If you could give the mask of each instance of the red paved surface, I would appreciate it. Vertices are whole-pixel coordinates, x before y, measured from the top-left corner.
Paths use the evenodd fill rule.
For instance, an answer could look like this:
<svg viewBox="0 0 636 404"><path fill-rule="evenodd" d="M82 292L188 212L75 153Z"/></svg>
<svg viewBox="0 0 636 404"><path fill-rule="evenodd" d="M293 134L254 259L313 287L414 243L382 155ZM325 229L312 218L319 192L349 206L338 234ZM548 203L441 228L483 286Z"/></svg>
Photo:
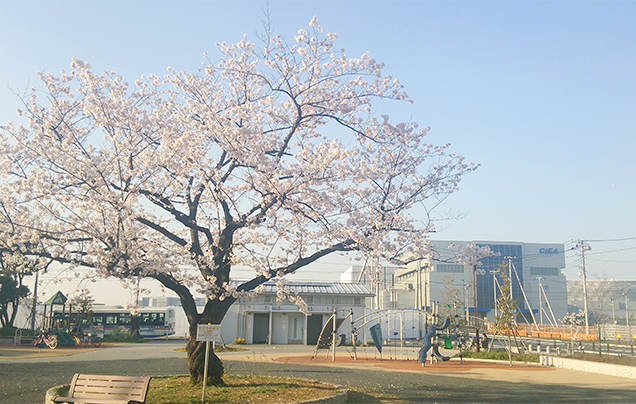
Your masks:
<svg viewBox="0 0 636 404"><path fill-rule="evenodd" d="M423 368L420 362L413 360L383 360L372 358L367 359L359 357L355 360L348 356L336 356L336 362L332 361L331 356L326 359L324 355L320 355L313 359L309 356L293 356L279 357L273 360L277 362L307 364L334 365L359 366L368 366L407 371L446 372L455 372L470 371L474 369L485 369L519 371L536 371L540 372L551 371L555 368L515 363L512 367L506 362L495 362L465 359L462 364L459 359L454 358L446 362L439 362L431 364L429 360Z"/></svg>

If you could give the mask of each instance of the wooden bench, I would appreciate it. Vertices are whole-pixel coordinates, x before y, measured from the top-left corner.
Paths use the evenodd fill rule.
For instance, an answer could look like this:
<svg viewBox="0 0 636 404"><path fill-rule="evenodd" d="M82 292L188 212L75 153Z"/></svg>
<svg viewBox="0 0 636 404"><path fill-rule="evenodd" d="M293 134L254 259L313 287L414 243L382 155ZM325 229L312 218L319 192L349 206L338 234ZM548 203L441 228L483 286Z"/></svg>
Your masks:
<svg viewBox="0 0 636 404"><path fill-rule="evenodd" d="M145 401L151 377L147 376L139 377L107 375L75 374L72 381L69 391L68 396L64 397L61 396L52 398L54 403L74 403L97 404L123 404L144 403Z"/></svg>

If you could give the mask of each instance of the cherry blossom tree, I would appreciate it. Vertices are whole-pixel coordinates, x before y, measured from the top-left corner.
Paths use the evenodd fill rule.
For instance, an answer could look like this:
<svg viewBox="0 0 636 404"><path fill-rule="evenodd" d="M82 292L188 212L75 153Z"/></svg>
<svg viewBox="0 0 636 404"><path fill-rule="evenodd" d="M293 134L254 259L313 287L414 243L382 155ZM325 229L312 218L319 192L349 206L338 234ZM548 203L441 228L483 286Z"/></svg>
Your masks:
<svg viewBox="0 0 636 404"><path fill-rule="evenodd" d="M134 281L150 277L178 295L189 323L190 337L187 348L191 378L195 383L203 379L205 345L196 341L197 323L219 324L237 298L254 296L268 279L278 281L283 292L285 276L332 253L361 251L369 256L398 261L403 257L422 255L431 226L413 214L418 205L435 204L456 190L461 178L476 167L448 150L448 145L434 146L425 141L429 128L420 129L415 122L396 123L375 111L376 100L409 101L400 81L382 73L383 65L366 54L354 59L335 47L336 33L324 34L313 18L308 29L301 29L291 43L276 35L258 45L245 39L233 45L219 43L220 58L214 62L209 55L199 72L169 70L165 76L148 75L129 83L112 71L96 74L88 63L74 58L69 72L38 74L46 91L33 90L24 96L20 116L29 123L2 125L0 196L20 216L18 233L22 239L38 241L37 255L70 265L87 267L99 275ZM223 365L214 353L209 363L209 383L222 383ZM231 270L238 265L255 270L252 280L232 283ZM205 293L208 299L202 311L197 310L193 294ZM303 310L303 300L287 294Z"/></svg>
<svg viewBox="0 0 636 404"><path fill-rule="evenodd" d="M456 245L453 243L449 243L449 249L455 253L456 261L462 264L470 266L472 270L473 296L473 301L475 312L475 325L479 328L479 314L478 299L477 276L486 274L485 270L479 268L484 265L480 260L487 257L494 256L495 254L490 248L489 246L478 246L473 242L463 245Z"/></svg>

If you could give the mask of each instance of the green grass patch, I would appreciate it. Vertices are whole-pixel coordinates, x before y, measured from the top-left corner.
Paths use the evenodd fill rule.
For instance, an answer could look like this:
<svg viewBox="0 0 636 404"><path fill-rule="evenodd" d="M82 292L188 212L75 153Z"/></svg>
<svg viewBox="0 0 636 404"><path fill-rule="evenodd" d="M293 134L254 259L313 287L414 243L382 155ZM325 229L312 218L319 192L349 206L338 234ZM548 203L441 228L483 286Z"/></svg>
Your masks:
<svg viewBox="0 0 636 404"><path fill-rule="evenodd" d="M206 386L206 403L223 403L240 404L254 403L265 404L285 402L296 402L320 398L334 395L338 392L338 388L332 385L310 380L252 375L240 376L229 375L224 377L225 386ZM161 377L152 379L145 404L188 404L201 403L202 395L202 384L194 385L190 383L190 378L186 376L178 376L174 377Z"/></svg>

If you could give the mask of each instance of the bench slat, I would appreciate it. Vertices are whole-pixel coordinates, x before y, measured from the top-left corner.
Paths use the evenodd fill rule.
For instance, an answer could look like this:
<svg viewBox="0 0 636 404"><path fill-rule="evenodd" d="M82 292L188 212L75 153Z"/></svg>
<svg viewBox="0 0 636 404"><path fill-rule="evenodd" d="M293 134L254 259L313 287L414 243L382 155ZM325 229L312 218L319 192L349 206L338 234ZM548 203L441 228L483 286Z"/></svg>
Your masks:
<svg viewBox="0 0 636 404"><path fill-rule="evenodd" d="M93 398L88 401L88 404L122 404L143 403L142 402L127 400L102 400ZM86 404L87 402L85 398L80 399L71 397L60 397L53 402L58 403L79 403Z"/></svg>
<svg viewBox="0 0 636 404"><path fill-rule="evenodd" d="M150 380L150 376L138 377L110 375L75 374L69 392L69 397L55 397L54 402L58 403L67 402L71 403L80 402L84 402L94 404L125 404L129 402L142 403L145 401Z"/></svg>

